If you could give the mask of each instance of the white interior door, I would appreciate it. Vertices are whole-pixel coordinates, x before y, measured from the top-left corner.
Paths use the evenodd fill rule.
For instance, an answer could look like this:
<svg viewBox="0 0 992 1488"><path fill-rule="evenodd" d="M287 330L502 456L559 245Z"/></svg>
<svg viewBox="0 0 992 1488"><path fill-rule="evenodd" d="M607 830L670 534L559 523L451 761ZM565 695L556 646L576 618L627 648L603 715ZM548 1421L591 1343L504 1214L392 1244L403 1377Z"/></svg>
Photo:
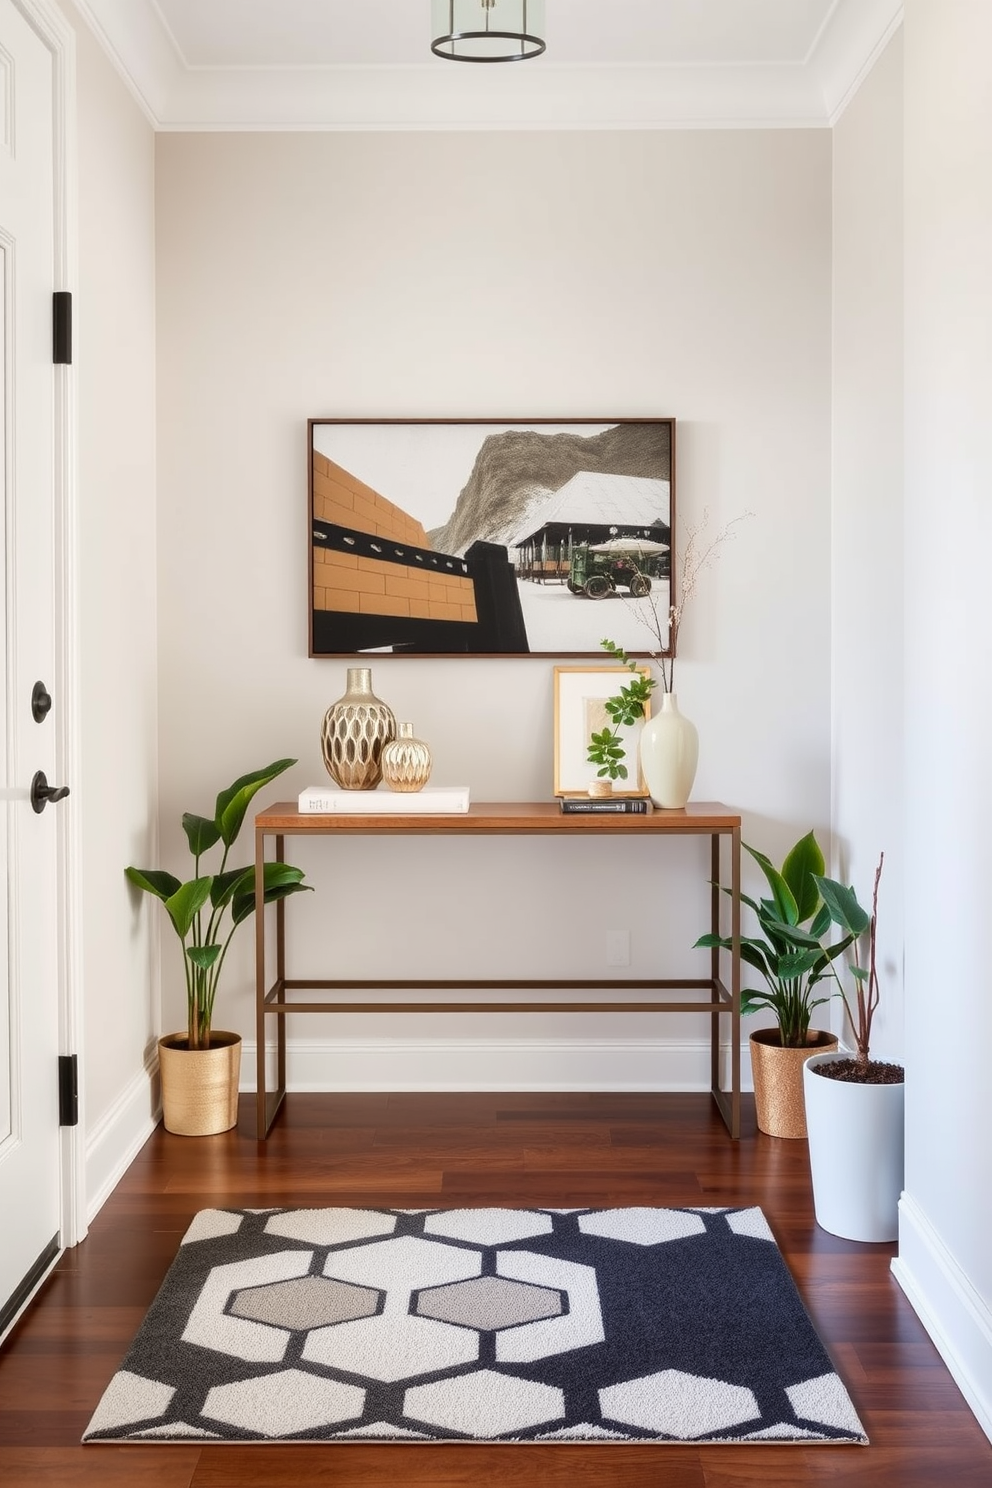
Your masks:
<svg viewBox="0 0 992 1488"><path fill-rule="evenodd" d="M57 397L52 348L52 296L55 286L53 55L13 0L0 0L0 463L3 557L0 567L0 682L5 703L0 756L0 1216L0 1332L57 1256L60 1243L61 1188L58 1086L60 949L62 945L57 804L36 813L30 799L31 780L40 769L55 786L58 694L55 686L56 444ZM53 696L53 710L39 722L32 714L32 691L40 681Z"/></svg>

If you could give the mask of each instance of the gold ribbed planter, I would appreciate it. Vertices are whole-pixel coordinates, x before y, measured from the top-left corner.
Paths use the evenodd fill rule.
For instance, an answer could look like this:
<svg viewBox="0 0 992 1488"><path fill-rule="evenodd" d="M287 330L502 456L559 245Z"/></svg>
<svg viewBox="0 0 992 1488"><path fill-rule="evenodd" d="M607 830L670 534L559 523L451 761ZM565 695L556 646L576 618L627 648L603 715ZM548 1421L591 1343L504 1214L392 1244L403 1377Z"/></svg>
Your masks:
<svg viewBox="0 0 992 1488"><path fill-rule="evenodd" d="M206 1049L189 1050L187 1034L171 1034L158 1040L164 1127L170 1132L181 1135L202 1136L223 1132L236 1125L238 1114L238 1090L242 1043L241 1035L215 1030L211 1034L211 1046Z"/></svg>
<svg viewBox="0 0 992 1488"><path fill-rule="evenodd" d="M758 1129L766 1134L782 1138L806 1138L807 1132L803 1084L803 1068L807 1060L815 1054L833 1052L838 1046L838 1037L821 1030L810 1030L807 1045L796 1049L781 1046L779 1030L775 1028L758 1030L750 1035L750 1049Z"/></svg>

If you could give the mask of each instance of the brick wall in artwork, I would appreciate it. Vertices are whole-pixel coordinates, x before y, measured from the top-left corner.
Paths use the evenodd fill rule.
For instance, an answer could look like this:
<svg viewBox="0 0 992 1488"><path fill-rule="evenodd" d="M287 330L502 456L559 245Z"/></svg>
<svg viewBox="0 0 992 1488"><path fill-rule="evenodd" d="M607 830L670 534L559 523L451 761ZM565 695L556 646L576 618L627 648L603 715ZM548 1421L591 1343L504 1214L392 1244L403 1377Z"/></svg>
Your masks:
<svg viewBox="0 0 992 1488"><path fill-rule="evenodd" d="M477 623L474 583L466 576L424 571L422 564L385 561L322 547L313 549L314 606L315 610L411 617L415 619ZM423 525L389 500L325 456L313 452L313 518L427 551L431 546Z"/></svg>

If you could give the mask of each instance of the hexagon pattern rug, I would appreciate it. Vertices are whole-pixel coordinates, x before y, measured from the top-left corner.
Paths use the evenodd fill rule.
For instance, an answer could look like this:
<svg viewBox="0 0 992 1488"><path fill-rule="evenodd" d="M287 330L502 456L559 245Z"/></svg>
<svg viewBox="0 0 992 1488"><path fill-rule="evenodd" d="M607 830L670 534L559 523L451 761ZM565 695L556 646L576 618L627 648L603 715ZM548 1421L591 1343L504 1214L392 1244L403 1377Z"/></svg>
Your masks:
<svg viewBox="0 0 992 1488"><path fill-rule="evenodd" d="M867 1439L851 1400L817 1335L760 1208L612 1209L208 1209L197 1214L139 1332L92 1417L83 1441L440 1441L865 1443Z"/></svg>

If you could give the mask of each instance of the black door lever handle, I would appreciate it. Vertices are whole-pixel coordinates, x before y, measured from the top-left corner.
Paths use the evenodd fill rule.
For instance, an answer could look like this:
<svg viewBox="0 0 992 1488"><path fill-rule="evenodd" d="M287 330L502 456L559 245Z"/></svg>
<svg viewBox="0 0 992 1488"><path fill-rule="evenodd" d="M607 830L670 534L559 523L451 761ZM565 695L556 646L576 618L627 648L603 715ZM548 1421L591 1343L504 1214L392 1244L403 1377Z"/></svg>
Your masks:
<svg viewBox="0 0 992 1488"><path fill-rule="evenodd" d="M50 786L44 771L39 771L33 776L30 793L30 799L33 810L37 813L41 813L49 802L57 802L70 794L68 786L58 787Z"/></svg>

